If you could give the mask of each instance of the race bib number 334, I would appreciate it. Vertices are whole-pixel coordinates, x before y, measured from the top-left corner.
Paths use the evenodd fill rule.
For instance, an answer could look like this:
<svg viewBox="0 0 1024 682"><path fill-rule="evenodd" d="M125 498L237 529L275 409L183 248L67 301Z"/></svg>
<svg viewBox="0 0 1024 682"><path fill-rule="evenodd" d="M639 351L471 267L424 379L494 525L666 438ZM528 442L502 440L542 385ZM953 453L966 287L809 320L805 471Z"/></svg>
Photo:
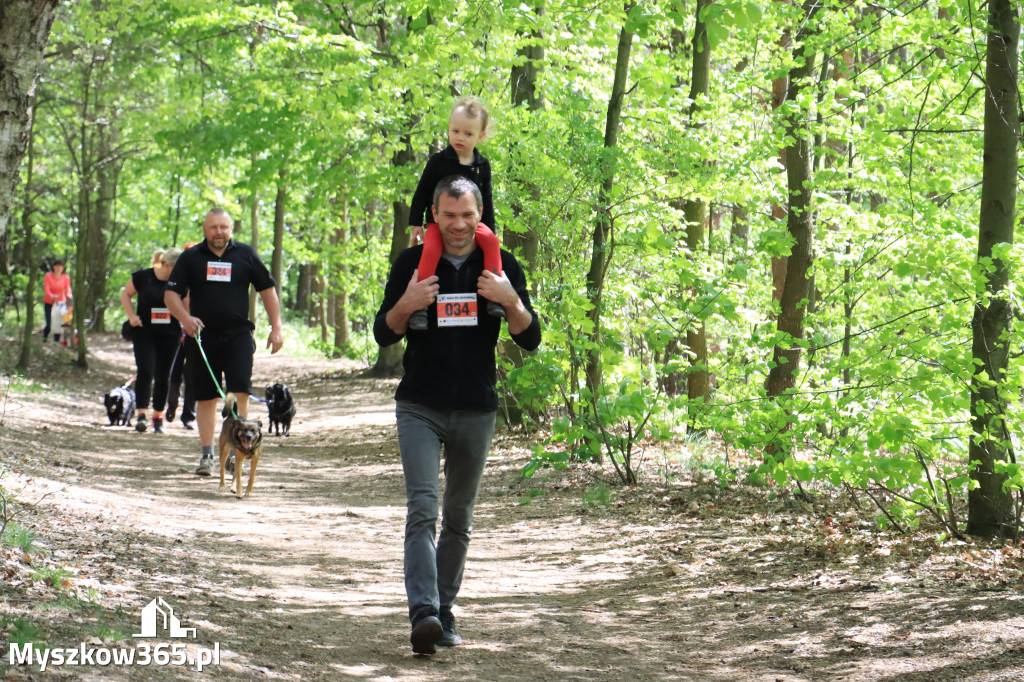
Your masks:
<svg viewBox="0 0 1024 682"><path fill-rule="evenodd" d="M230 262L215 262L211 261L207 263L207 281L211 281L230 282L232 265Z"/></svg>
<svg viewBox="0 0 1024 682"><path fill-rule="evenodd" d="M478 326L477 305L477 294L443 294L438 296L437 303L438 327L465 326Z"/></svg>

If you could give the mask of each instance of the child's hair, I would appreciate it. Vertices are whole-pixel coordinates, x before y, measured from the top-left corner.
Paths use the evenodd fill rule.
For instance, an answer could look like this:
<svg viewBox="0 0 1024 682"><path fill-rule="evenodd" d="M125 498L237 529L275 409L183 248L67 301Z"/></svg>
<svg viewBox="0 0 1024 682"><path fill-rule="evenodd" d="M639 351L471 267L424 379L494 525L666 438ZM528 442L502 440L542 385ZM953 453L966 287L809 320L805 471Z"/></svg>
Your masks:
<svg viewBox="0 0 1024 682"><path fill-rule="evenodd" d="M475 119L479 118L481 122L481 130L485 133L485 138L491 136L492 132L492 122L487 108L476 96L462 96L457 101L452 109L452 113L461 108L469 118Z"/></svg>

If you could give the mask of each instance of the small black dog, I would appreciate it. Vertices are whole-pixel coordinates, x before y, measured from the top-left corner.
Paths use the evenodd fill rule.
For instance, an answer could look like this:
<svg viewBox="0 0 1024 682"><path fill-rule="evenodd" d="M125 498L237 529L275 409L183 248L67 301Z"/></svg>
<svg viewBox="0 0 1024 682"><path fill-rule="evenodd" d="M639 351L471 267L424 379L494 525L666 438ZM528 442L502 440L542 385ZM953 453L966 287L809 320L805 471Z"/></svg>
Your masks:
<svg viewBox="0 0 1024 682"><path fill-rule="evenodd" d="M289 436L291 422L296 413L294 402L288 387L279 383L270 386L266 386L265 395L269 416L268 434L272 432L279 436L283 428L284 436Z"/></svg>
<svg viewBox="0 0 1024 682"><path fill-rule="evenodd" d="M129 387L136 377L134 376L123 385L105 394L103 400L111 426L116 425L130 425L130 421L134 416L136 404L136 396L134 390Z"/></svg>

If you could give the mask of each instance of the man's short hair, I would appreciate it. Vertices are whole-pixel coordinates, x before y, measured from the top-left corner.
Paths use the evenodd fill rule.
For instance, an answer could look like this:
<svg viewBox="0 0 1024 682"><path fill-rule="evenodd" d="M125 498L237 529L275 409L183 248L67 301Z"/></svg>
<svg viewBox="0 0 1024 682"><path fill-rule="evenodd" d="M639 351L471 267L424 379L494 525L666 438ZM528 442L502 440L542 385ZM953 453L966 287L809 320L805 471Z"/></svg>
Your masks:
<svg viewBox="0 0 1024 682"><path fill-rule="evenodd" d="M459 175L451 175L441 180L435 187L433 198L433 207L439 207L439 200L442 195L447 195L454 199L459 199L465 194L470 193L474 196L477 209L482 212L482 194L476 183L466 177Z"/></svg>
<svg viewBox="0 0 1024 682"><path fill-rule="evenodd" d="M219 206L215 206L208 211L207 216L214 215L223 215L231 217L229 212L224 208Z"/></svg>

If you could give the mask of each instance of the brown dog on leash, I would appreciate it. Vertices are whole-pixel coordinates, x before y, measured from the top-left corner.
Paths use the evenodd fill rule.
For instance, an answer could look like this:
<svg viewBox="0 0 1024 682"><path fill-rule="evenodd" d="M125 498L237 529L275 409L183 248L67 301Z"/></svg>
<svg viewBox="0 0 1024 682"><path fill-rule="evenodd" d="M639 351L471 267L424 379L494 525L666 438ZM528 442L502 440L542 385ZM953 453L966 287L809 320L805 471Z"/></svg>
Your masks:
<svg viewBox="0 0 1024 682"><path fill-rule="evenodd" d="M231 417L236 400L234 394L228 394L224 410L227 415L223 422L218 444L220 464L220 488L224 489L226 465L229 453L234 452L235 457L231 490L238 498L242 498L241 486L242 462L250 459L249 478L244 497L248 497L252 492L255 474L262 448L262 421Z"/></svg>

